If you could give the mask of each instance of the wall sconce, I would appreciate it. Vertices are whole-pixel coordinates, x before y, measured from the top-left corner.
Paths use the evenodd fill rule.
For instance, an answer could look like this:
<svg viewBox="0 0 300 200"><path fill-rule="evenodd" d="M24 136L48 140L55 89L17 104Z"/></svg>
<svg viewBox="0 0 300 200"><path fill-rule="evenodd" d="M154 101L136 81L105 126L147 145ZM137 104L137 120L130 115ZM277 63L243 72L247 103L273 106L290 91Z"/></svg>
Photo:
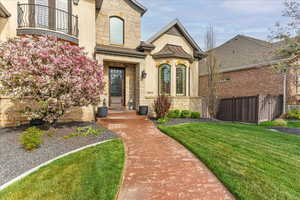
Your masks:
<svg viewBox="0 0 300 200"><path fill-rule="evenodd" d="M142 72L142 79L146 79L147 75L147 74L144 69Z"/></svg>
<svg viewBox="0 0 300 200"><path fill-rule="evenodd" d="M79 0L73 0L74 5L78 5L79 4Z"/></svg>

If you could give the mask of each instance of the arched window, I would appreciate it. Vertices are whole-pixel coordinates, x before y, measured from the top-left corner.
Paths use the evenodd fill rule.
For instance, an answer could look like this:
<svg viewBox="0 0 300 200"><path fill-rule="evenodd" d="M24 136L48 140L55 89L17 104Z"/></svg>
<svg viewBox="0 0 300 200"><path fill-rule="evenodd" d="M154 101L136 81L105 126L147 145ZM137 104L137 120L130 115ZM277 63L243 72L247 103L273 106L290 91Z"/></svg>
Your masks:
<svg viewBox="0 0 300 200"><path fill-rule="evenodd" d="M176 93L177 95L181 95L185 96L186 94L186 66L184 65L177 65L176 68Z"/></svg>
<svg viewBox="0 0 300 200"><path fill-rule="evenodd" d="M171 91L171 66L167 64L162 64L159 68L159 88L160 94L169 95L170 95Z"/></svg>
<svg viewBox="0 0 300 200"><path fill-rule="evenodd" d="M120 45L124 44L124 20L118 17L110 17L110 43L115 44L120 44Z"/></svg>

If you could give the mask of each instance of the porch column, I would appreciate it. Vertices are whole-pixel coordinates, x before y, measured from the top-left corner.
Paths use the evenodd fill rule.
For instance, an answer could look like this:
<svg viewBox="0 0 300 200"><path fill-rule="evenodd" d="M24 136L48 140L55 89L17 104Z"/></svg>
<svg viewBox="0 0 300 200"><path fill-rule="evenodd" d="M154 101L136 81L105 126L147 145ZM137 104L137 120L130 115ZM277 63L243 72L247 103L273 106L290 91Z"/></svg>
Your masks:
<svg viewBox="0 0 300 200"><path fill-rule="evenodd" d="M177 96L176 95L176 60L174 59L172 59L170 63L171 67L171 92L170 96L173 97Z"/></svg>
<svg viewBox="0 0 300 200"><path fill-rule="evenodd" d="M146 91L145 80L143 80L141 76L142 76L142 72L146 69L146 63L145 61L141 61L140 63L136 65L136 85L135 94L136 104L136 108L137 110L140 105L147 105L147 102L145 100Z"/></svg>

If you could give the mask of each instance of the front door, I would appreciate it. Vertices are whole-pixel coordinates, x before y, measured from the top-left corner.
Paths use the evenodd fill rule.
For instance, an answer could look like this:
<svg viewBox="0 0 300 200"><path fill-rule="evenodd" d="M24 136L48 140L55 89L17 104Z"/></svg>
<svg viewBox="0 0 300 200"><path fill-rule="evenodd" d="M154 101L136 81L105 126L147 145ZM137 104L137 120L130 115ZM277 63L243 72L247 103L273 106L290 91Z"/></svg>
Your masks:
<svg viewBox="0 0 300 200"><path fill-rule="evenodd" d="M125 106L125 91L124 93L125 87L125 80L124 82L125 74L125 69L123 68L110 67L109 70L109 89L110 93L109 100L110 98L109 104L111 108L120 108L124 106Z"/></svg>

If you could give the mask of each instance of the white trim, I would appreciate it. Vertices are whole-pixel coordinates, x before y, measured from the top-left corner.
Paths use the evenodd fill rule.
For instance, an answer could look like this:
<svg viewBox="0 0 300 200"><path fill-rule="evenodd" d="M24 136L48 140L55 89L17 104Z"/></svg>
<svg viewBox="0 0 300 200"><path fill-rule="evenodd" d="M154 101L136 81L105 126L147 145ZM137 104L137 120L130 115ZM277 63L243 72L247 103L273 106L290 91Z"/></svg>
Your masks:
<svg viewBox="0 0 300 200"><path fill-rule="evenodd" d="M111 141L115 140L116 139L111 139L109 140L103 141L96 143L92 144L76 149L64 154L59 156L44 163L36 167L31 169L17 177L6 183L0 186L0 191L3 190L12 184L24 178L32 173L49 164L59 159L69 155L80 151L88 148L91 147L97 146L97 145L105 143Z"/></svg>

